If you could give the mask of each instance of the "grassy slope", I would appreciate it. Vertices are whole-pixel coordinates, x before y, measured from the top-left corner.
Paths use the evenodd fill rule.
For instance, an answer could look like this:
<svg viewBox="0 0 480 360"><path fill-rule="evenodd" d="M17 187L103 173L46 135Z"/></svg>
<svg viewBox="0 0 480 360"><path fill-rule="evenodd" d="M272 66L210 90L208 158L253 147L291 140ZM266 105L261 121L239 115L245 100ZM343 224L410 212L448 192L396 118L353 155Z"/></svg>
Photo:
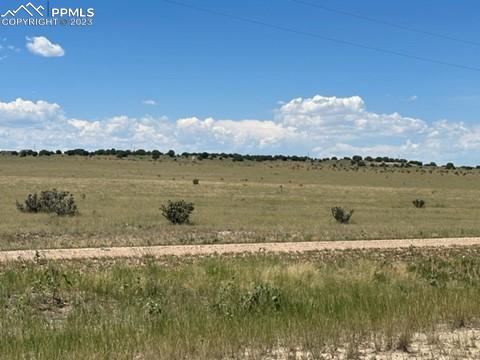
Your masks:
<svg viewBox="0 0 480 360"><path fill-rule="evenodd" d="M414 169L378 169L362 168L355 172L348 166L343 168L338 165L283 162L239 162L208 160L193 163L189 160L114 159L63 157L22 158L2 156L0 162L0 245L1 249L199 242L277 241L422 237L480 235L478 220L480 216L480 174L479 170L457 173L437 170L432 173ZM15 199L22 200L29 193L53 187L74 192L82 215L72 218L58 218L53 216L20 214L15 208ZM168 199L185 199L195 203L194 226L175 227L168 224L160 216L159 206ZM338 225L332 220L329 208L337 205L355 209L353 223L347 226ZM427 209L415 210L410 202L418 197L427 200ZM200 185L192 185L192 178L200 178Z"/></svg>
<svg viewBox="0 0 480 360"><path fill-rule="evenodd" d="M305 255L301 258L293 256L258 256L193 259L180 263L174 259L133 261L30 264L15 264L0 266L0 359L25 358L48 359L62 358L91 359L116 358L177 359L184 358L209 359L239 355L247 350L251 356L283 346L289 348L300 347L317 355L328 345L354 344L367 339L373 341L378 349L394 348L409 341L411 334L418 330L431 331L437 324L448 324L453 327L463 326L480 315L480 257L478 248L469 250L405 251L379 253L349 252L341 254L321 253Z"/></svg>

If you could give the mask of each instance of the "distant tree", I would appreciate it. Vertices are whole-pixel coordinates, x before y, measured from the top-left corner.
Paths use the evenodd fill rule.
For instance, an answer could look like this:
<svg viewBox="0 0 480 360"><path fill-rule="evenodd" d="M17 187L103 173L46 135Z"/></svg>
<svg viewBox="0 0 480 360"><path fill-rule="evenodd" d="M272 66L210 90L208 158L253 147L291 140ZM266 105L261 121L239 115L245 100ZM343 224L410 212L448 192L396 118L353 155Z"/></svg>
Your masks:
<svg viewBox="0 0 480 360"><path fill-rule="evenodd" d="M416 161L412 160L408 162L408 163L412 165L421 166L419 167L423 166L423 162L419 161Z"/></svg>
<svg viewBox="0 0 480 360"><path fill-rule="evenodd" d="M124 158L128 157L129 154L128 151L125 151L117 150L115 156L118 158Z"/></svg>
<svg viewBox="0 0 480 360"><path fill-rule="evenodd" d="M244 157L242 155L238 154L233 154L233 161L235 162L239 161L238 162L244 161Z"/></svg>
<svg viewBox="0 0 480 360"><path fill-rule="evenodd" d="M139 149L135 151L134 154L134 155L139 156L145 156L147 154L145 150L143 149Z"/></svg>
<svg viewBox="0 0 480 360"><path fill-rule="evenodd" d="M162 153L161 152L157 150L153 150L152 153L152 158L155 160L159 159Z"/></svg>
<svg viewBox="0 0 480 360"><path fill-rule="evenodd" d="M84 156L88 156L89 154L89 152L83 149L72 149L74 150L69 150L65 151L65 154L69 156L75 156L73 155Z"/></svg>

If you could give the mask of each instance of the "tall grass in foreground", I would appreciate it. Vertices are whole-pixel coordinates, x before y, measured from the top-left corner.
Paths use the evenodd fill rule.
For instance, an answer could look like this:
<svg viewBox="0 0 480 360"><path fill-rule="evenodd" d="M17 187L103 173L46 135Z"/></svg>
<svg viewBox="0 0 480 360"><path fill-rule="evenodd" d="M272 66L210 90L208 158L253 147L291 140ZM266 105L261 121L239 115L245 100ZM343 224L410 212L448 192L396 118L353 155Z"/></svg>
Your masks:
<svg viewBox="0 0 480 360"><path fill-rule="evenodd" d="M379 261L360 255L345 259L333 257L329 260L319 261L315 257L299 260L293 257L263 255L232 258L204 258L180 263L173 259L158 261L146 259L136 262L117 261L106 264L93 262L30 264L11 264L0 268L0 358L74 359L133 359L228 358L257 357L279 347L299 347L317 355L329 346L370 340L383 349L402 346L414 330L430 330L439 323L461 326L480 316L480 258L476 254L463 256L457 252L441 256L419 253L404 259L387 254Z"/></svg>

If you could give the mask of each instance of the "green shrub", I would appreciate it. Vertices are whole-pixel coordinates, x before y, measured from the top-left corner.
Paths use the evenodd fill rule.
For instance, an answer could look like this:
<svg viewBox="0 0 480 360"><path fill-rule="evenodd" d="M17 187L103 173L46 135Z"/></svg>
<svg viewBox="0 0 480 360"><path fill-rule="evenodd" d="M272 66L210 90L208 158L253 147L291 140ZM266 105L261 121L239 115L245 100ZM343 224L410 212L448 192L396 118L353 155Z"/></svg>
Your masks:
<svg viewBox="0 0 480 360"><path fill-rule="evenodd" d="M161 206L162 215L173 224L182 224L189 223L189 218L194 209L194 204L183 201L185 200L177 201L171 201L169 200L167 204Z"/></svg>
<svg viewBox="0 0 480 360"><path fill-rule="evenodd" d="M42 191L39 194L35 193L33 195L29 194L23 204L16 202L17 209L22 212L27 213L54 213L60 216L70 215L71 216L76 215L78 211L73 195L65 191L59 191L55 189Z"/></svg>
<svg viewBox="0 0 480 360"><path fill-rule="evenodd" d="M354 211L355 210L351 210L348 212L340 207L333 207L331 210L332 214L336 221L340 223L345 224L349 222Z"/></svg>
<svg viewBox="0 0 480 360"><path fill-rule="evenodd" d="M281 298L279 290L273 287L268 284L261 283L255 285L251 290L244 294L242 298L243 308L250 312L269 309L272 309L276 311L280 309L281 303Z"/></svg>
<svg viewBox="0 0 480 360"><path fill-rule="evenodd" d="M420 199L416 199L412 202L413 204L416 208L424 208L426 204L426 202L424 200Z"/></svg>
<svg viewBox="0 0 480 360"><path fill-rule="evenodd" d="M282 296L279 289L267 283L255 283L248 289L243 289L231 281L219 287L218 293L213 304L213 309L217 312L228 317L243 316L249 313L263 313L271 311L280 311L282 307Z"/></svg>

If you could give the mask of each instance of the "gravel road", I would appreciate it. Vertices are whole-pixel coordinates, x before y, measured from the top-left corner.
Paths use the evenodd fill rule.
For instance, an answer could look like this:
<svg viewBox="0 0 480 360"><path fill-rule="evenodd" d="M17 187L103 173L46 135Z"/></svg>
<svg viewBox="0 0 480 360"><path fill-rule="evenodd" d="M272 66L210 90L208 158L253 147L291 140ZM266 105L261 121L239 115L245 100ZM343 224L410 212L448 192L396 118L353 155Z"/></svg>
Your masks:
<svg viewBox="0 0 480 360"><path fill-rule="evenodd" d="M168 256L186 256L224 254L255 253L260 252L285 253L304 252L323 250L373 249L389 249L415 247L450 247L480 245L480 237L471 237L469 238L447 238L425 239L377 240L341 241L309 242L254 243L236 244L191 245L163 246L95 248L79 248L34 250L0 251L0 262L19 261L32 261L39 255L42 259L59 260L88 259L115 258L127 258L149 256L157 257Z"/></svg>

